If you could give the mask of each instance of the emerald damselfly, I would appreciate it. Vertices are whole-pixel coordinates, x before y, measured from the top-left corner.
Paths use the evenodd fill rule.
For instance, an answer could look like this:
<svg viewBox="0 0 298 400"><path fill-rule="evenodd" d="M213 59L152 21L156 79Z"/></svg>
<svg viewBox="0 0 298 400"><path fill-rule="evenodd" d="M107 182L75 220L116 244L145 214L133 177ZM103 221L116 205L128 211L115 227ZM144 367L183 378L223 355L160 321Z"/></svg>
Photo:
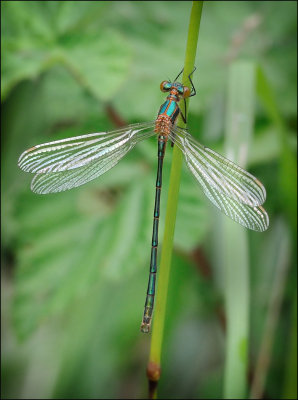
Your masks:
<svg viewBox="0 0 298 400"><path fill-rule="evenodd" d="M158 231L160 212L160 198L161 194L163 161L168 140L182 151L187 165L189 169L211 202L226 215L238 223L249 229L257 231L265 231L269 225L269 218L262 205L266 198L265 188L259 180L236 164L196 141L187 130L177 126L176 122L179 115L186 121L178 104L181 99L185 99L196 94L190 73L189 78L191 89L176 81L182 72L172 81L163 81L160 85L161 92L169 92L165 102L161 106L156 120L145 123L137 123L114 131L95 133L54 141L34 146L22 153L17 164L22 170L35 174L31 184L31 191L40 194L55 193L71 189L82 185L103 174L117 164L121 158L137 144L143 140L152 136L158 136L158 158L153 226L150 268L148 285L143 317L141 327L141 331L146 333L150 331L154 303L157 266Z"/></svg>

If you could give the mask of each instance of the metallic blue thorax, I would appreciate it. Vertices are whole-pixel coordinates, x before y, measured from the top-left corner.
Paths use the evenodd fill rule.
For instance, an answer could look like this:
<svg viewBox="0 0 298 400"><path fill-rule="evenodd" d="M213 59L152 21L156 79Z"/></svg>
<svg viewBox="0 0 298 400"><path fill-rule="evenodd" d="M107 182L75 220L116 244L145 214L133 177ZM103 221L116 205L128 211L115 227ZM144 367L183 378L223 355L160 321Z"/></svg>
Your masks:
<svg viewBox="0 0 298 400"><path fill-rule="evenodd" d="M174 124L178 116L180 111L179 107L177 103L178 99L176 96L171 94L171 95L168 96L166 101L162 104L158 113L158 116L163 115L170 117L172 123Z"/></svg>

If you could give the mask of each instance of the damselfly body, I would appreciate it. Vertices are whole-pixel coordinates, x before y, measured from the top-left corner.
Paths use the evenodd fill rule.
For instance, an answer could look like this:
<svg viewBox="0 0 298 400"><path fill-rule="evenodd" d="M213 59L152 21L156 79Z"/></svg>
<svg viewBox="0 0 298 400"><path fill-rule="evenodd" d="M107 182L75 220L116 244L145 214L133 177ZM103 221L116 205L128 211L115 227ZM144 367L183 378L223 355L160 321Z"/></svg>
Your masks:
<svg viewBox="0 0 298 400"><path fill-rule="evenodd" d="M149 333L153 310L155 291L157 264L158 230L160 211L160 199L162 183L162 171L166 145L168 141L178 146L185 158L186 164L210 201L226 215L245 227L257 231L265 231L269 225L269 218L262 205L266 197L265 188L259 180L239 166L210 149L200 144L190 135L188 131L177 126L176 122L179 115L186 121L178 104L181 99L185 99L196 94L190 75L191 90L187 87L176 81L181 73L172 81L163 81L160 86L161 91L169 93L165 101L161 106L156 120L148 123L138 123L113 131L89 134L55 141L35 146L23 152L19 159L18 165L22 170L35 174L31 184L31 190L36 193L41 194L55 193L71 189L82 185L103 174L117 164L121 158L139 142L154 135L158 137L158 160L155 199L152 242L149 280L141 330Z"/></svg>

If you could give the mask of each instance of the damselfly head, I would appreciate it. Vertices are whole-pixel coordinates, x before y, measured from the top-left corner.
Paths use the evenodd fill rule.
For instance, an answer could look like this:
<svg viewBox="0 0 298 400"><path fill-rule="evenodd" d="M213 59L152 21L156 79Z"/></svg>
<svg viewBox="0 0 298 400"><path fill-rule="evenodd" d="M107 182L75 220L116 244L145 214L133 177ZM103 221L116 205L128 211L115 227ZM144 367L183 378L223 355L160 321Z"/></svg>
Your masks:
<svg viewBox="0 0 298 400"><path fill-rule="evenodd" d="M168 92L172 90L176 90L178 95L183 96L181 97L186 98L190 96L190 90L187 86L183 86L182 84L178 82L162 81L160 85L160 90L163 92Z"/></svg>

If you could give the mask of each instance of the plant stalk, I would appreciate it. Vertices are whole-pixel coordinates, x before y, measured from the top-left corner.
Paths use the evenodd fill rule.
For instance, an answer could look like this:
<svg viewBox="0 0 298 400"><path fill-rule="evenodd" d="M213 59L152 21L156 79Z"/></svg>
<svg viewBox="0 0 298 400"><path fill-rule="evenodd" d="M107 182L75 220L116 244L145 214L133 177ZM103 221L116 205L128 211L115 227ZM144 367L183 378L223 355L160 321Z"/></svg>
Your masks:
<svg viewBox="0 0 298 400"><path fill-rule="evenodd" d="M227 399L239 399L246 398L247 392L247 373L249 338L249 309L250 305L249 290L249 256L247 230L224 216L222 236L224 250L222 260L222 265L225 270L225 306L227 326L226 333L226 354L224 374L224 390L223 397ZM235 61L230 65L229 72L227 103L225 146L226 156L239 165L245 168L250 144L253 134L255 91L255 72L256 68L253 63L242 61Z"/></svg>
<svg viewBox="0 0 298 400"><path fill-rule="evenodd" d="M152 331L151 346L149 360L147 368L147 375L149 383L149 398L157 398L157 384L161 375L161 357L165 319L167 295L170 272L177 209L179 192L182 161L182 154L178 147L174 146L167 205L165 221L165 227L158 281L154 318L154 323ZM188 77L193 70L196 55L196 51L203 5L203 1L193 1L190 19L183 75L182 84L189 86L190 84ZM179 117L178 126L185 127L181 117ZM181 107L183 113L186 117L187 110ZM185 105L188 105L188 98Z"/></svg>

